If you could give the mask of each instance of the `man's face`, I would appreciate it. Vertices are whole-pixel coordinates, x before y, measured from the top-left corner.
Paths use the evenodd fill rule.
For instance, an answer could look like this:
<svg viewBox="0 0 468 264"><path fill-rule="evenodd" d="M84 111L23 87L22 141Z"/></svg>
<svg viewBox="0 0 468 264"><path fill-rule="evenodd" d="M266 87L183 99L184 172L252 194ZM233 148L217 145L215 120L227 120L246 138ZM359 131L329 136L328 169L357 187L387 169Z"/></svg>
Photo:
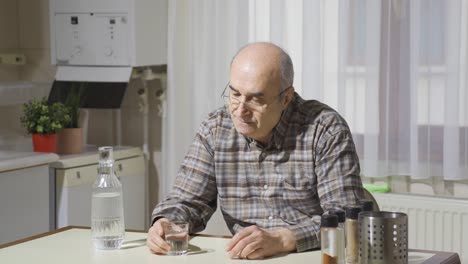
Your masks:
<svg viewBox="0 0 468 264"><path fill-rule="evenodd" d="M283 102L283 97L280 96L281 91L279 78L276 73L264 72L260 69L253 67L237 67L234 64L231 68L230 84L227 88L226 93L230 98L229 110L235 127L238 132L265 144L267 143L273 129L279 120L282 112L286 106Z"/></svg>

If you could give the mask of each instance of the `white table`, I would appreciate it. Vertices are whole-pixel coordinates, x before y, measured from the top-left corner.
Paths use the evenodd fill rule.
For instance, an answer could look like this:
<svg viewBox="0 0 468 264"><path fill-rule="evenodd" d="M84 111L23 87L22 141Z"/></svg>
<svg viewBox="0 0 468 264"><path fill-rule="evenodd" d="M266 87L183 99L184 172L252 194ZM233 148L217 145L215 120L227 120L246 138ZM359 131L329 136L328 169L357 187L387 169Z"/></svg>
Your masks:
<svg viewBox="0 0 468 264"><path fill-rule="evenodd" d="M301 253L294 253L265 260L252 260L230 259L224 249L230 238L225 237L200 235L193 237L190 241L189 255L183 256L168 256L151 254L145 244L147 234L139 232L127 232L123 247L119 250L95 250L92 244L90 230L86 228L74 227L68 227L12 243L0 245L0 263L47 263L51 264L56 263L97 263L101 264L134 263L153 263L162 264L169 263L173 264L182 263L198 264L221 263L231 263L236 264L247 263L251 264L258 263L293 263L297 264L304 263L321 263L320 251L309 251ZM439 254L435 252L413 252L409 255L410 263L440 263L448 260L458 255L453 253ZM429 261L436 258L437 262ZM453 261L443 263L458 263ZM442 257L437 260L437 256Z"/></svg>

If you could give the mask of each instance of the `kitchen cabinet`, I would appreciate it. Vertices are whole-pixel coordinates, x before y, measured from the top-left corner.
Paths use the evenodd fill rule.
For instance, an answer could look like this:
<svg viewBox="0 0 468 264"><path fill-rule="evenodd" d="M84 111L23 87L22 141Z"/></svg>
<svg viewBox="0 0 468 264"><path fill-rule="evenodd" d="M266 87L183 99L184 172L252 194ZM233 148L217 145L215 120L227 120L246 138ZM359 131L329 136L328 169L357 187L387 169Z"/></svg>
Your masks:
<svg viewBox="0 0 468 264"><path fill-rule="evenodd" d="M55 223L56 228L59 228L71 225L86 226L90 226L91 222L91 208L92 186L97 177L98 159L98 152L96 147L89 147L86 151L80 154L61 156L59 160L51 164L51 175L55 181L55 204L56 208ZM126 229L145 230L145 196L144 175L145 171L144 161L141 150L135 147L114 147L114 157L115 161L114 166L115 173L122 183L123 192L125 227Z"/></svg>
<svg viewBox="0 0 468 264"><path fill-rule="evenodd" d="M50 198L54 196L53 185L49 175L49 163L58 160L57 154L48 154L28 152L6 151L0 151L0 244L9 242L49 231L53 228L53 222L54 208Z"/></svg>

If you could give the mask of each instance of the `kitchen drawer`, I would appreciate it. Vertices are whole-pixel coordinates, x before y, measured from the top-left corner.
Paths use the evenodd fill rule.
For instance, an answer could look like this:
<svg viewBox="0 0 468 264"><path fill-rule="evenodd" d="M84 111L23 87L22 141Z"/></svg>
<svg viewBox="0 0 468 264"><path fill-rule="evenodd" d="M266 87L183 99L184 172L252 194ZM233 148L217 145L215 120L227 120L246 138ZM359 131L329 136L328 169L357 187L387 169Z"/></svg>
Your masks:
<svg viewBox="0 0 468 264"><path fill-rule="evenodd" d="M70 168L66 169L55 169L56 195L56 224L57 228L71 225L90 226L91 222L91 207L92 185L95 181L98 175L97 171L98 165L96 164ZM143 156L137 156L132 158L117 160L114 165L114 169L122 184L123 194L125 225L126 229L130 229L145 230L145 204L144 199L145 195L144 176L144 169L145 169Z"/></svg>
<svg viewBox="0 0 468 264"><path fill-rule="evenodd" d="M70 187L80 185L92 185L96 179L98 174L98 164L83 166L78 167L65 169L56 169L56 179L57 185L64 187ZM135 157L137 158L132 158L115 161L114 168L115 173L120 180L122 176L123 177L139 177L144 175L144 160L141 158Z"/></svg>

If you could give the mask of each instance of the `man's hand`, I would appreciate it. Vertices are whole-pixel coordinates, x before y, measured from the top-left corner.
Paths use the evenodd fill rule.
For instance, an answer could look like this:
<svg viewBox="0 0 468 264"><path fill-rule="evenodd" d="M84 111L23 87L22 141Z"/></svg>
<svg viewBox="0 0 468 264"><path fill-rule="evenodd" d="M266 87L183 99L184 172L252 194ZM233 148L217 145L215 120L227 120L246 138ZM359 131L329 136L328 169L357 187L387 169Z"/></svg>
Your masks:
<svg viewBox="0 0 468 264"><path fill-rule="evenodd" d="M170 248L170 246L165 240L165 236L163 226L164 223L168 223L170 222L167 218L162 218L157 220L149 230L148 233L147 241L147 245L149 249L152 253L161 254L167 254Z"/></svg>
<svg viewBox="0 0 468 264"><path fill-rule="evenodd" d="M231 258L260 259L271 256L290 252L296 249L294 232L286 228L282 228L270 230L265 230L255 226L250 226L244 229L235 235L227 245L226 250Z"/></svg>

